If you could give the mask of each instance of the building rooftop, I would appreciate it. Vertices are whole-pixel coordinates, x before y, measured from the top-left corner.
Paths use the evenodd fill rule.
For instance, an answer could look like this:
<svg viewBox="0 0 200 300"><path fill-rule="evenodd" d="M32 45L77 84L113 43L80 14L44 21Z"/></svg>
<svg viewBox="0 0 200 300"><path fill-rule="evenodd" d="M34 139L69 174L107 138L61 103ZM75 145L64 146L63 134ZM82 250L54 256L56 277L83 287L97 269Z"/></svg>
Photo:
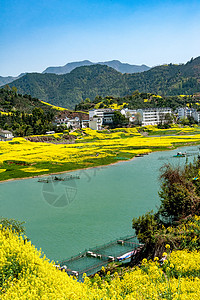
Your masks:
<svg viewBox="0 0 200 300"><path fill-rule="evenodd" d="M7 130L0 130L0 135L1 133L6 134L12 134L12 132Z"/></svg>

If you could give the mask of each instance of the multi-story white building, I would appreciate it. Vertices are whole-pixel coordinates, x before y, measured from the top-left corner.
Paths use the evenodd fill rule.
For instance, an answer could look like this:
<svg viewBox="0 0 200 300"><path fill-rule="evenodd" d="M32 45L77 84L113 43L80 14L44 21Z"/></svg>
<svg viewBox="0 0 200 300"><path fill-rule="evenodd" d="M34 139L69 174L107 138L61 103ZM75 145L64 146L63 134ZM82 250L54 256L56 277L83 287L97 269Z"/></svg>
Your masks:
<svg viewBox="0 0 200 300"><path fill-rule="evenodd" d="M142 126L153 125L157 125L161 123L165 123L165 117L167 114L171 115L172 113L172 112L171 108L146 108L144 109L138 109L137 112L138 113L142 116L141 117Z"/></svg>
<svg viewBox="0 0 200 300"><path fill-rule="evenodd" d="M183 107L179 108L178 109L178 119L191 117L193 114L195 110L196 109L186 107L182 108Z"/></svg>
<svg viewBox="0 0 200 300"><path fill-rule="evenodd" d="M89 111L89 127L93 129L100 130L102 129L102 125L108 125L113 123L114 110L110 108L105 108L107 109L94 109Z"/></svg>
<svg viewBox="0 0 200 300"><path fill-rule="evenodd" d="M95 118L91 118L89 121L89 128L93 129L94 130L102 130L102 118L100 117L93 117Z"/></svg>
<svg viewBox="0 0 200 300"><path fill-rule="evenodd" d="M200 111L197 111L197 110L193 108L184 107L182 108L178 108L177 113L178 111L178 119L186 118L191 117L193 117L196 122L200 123Z"/></svg>
<svg viewBox="0 0 200 300"><path fill-rule="evenodd" d="M196 122L200 123L200 111L194 110L192 116Z"/></svg>

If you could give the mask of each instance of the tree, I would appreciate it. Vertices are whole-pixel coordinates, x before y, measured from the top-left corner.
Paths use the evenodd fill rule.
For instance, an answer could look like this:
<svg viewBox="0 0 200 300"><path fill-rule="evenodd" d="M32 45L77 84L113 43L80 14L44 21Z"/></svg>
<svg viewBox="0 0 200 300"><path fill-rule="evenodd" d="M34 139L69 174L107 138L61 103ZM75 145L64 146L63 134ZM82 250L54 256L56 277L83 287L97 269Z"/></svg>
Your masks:
<svg viewBox="0 0 200 300"><path fill-rule="evenodd" d="M114 114L113 119L113 123L114 127L119 126L124 126L128 124L128 121L125 116L120 113L119 111L115 111Z"/></svg>
<svg viewBox="0 0 200 300"><path fill-rule="evenodd" d="M183 125L188 125L189 123L189 122L188 118L184 117L183 117L179 119L179 123Z"/></svg>
<svg viewBox="0 0 200 300"><path fill-rule="evenodd" d="M161 200L161 204L159 210L161 217L163 217L165 222L173 223L173 222L185 217L192 215L200 209L200 198L196 192L196 187L192 180L191 176L188 175L188 165L183 170L178 167L174 167L168 164L161 168L163 169L160 178L162 182L161 186L161 190L159 193Z"/></svg>
<svg viewBox="0 0 200 300"><path fill-rule="evenodd" d="M192 163L186 164L184 168L180 169L180 167L175 167L168 164L161 168L161 174L160 178L162 182L161 185L161 190L159 194L161 200L161 204L157 213L149 212L137 218L133 218L132 226L135 231L139 241L145 244L142 252L136 259L140 260L145 257L153 258L153 257L157 256L161 257L163 252L164 252L166 243L169 243L172 247L178 247L182 242L177 235L173 233L179 225L189 220L196 215L200 215L200 180L194 180L198 175L200 167L200 160L197 160ZM170 225L171 231L167 230ZM191 240L190 236L189 243Z"/></svg>
<svg viewBox="0 0 200 300"><path fill-rule="evenodd" d="M17 97L17 88L14 86L13 85L12 90Z"/></svg>
<svg viewBox="0 0 200 300"><path fill-rule="evenodd" d="M158 222L156 214L153 213L153 211L149 212L147 212L147 213L137 218L133 218L132 223L132 228L135 229L136 234L139 241L140 242L144 243L148 243L153 242L153 237L154 233L158 230Z"/></svg>
<svg viewBox="0 0 200 300"><path fill-rule="evenodd" d="M135 115L135 124L140 125L142 124L142 117L141 113L137 112Z"/></svg>
<svg viewBox="0 0 200 300"><path fill-rule="evenodd" d="M91 103L90 98L86 98L84 102L86 103L90 103L90 101Z"/></svg>

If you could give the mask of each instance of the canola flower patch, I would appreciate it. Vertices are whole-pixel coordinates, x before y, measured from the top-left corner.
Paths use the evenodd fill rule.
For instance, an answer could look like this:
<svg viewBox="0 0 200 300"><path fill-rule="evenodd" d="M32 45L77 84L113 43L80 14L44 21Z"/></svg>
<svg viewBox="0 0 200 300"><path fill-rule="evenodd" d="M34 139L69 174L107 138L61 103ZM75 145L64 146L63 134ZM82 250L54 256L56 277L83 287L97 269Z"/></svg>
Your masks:
<svg viewBox="0 0 200 300"><path fill-rule="evenodd" d="M68 109L56 106L53 105L49 103L42 101L41 102L46 105L51 106L51 108L59 111L64 111L68 110Z"/></svg>
<svg viewBox="0 0 200 300"><path fill-rule="evenodd" d="M30 173L34 172L32 173L37 172L35 173L40 172L46 172L50 170L48 169L42 169L31 167L27 167L29 168L20 169L21 171L26 172L32 172Z"/></svg>
<svg viewBox="0 0 200 300"><path fill-rule="evenodd" d="M162 265L157 257L154 261L149 261L143 259L141 266L126 270L122 276L117 273L111 276L110 272L105 273L105 268L103 271L105 276L101 278L97 273L92 281L85 274L83 283L78 282L75 278L69 276L54 267L54 262L51 262L29 242L25 242L23 238L16 235L8 229L4 229L0 228L0 238L1 242L0 247L0 296L2 300L22 299L37 300L55 299L92 300L108 299L121 300L132 300L155 299L196 300L200 298L200 272L200 253L197 251L190 252L186 250L173 251L170 254L166 244L166 250L168 253L162 253L167 256Z"/></svg>
<svg viewBox="0 0 200 300"><path fill-rule="evenodd" d="M163 235L170 238L173 237L174 242L178 244L180 248L184 249L185 248L186 248L190 250L196 250L194 249L200 250L200 238L199 240L200 232L200 216L195 216L193 217L188 219L183 222L179 225L175 227L168 227L165 229L163 229Z"/></svg>

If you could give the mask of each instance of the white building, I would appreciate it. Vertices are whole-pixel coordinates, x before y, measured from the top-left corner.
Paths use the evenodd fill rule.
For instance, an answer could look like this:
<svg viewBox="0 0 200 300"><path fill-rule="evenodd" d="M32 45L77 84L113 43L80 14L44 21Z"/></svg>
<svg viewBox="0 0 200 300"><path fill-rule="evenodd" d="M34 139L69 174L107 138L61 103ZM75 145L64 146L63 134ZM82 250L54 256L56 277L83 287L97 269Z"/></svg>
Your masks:
<svg viewBox="0 0 200 300"><path fill-rule="evenodd" d="M183 108L178 108L178 119L191 117L193 114L195 110L191 108L185 107Z"/></svg>
<svg viewBox="0 0 200 300"><path fill-rule="evenodd" d="M132 110L127 108L123 108L121 111L122 116L123 115L127 118L128 118L130 123L134 123L135 121L135 117L137 112L136 110Z"/></svg>
<svg viewBox="0 0 200 300"><path fill-rule="evenodd" d="M165 117L167 114L171 115L172 113L171 108L147 108L143 109L139 109L138 108L137 113L140 113L141 116L142 126L153 125L157 125L160 123L165 123Z"/></svg>
<svg viewBox="0 0 200 300"><path fill-rule="evenodd" d="M70 127L73 129L79 129L80 127L80 121L79 117L75 117L74 119L69 119L67 125L68 129Z"/></svg>
<svg viewBox="0 0 200 300"><path fill-rule="evenodd" d="M68 128L76 129L80 128L80 121L79 117L75 117L74 119L71 119L67 117L57 117L55 120L55 124L56 122L57 126L64 125Z"/></svg>
<svg viewBox="0 0 200 300"><path fill-rule="evenodd" d="M56 117L55 119L55 123L59 126L60 125L68 125L69 118L67 117Z"/></svg>
<svg viewBox="0 0 200 300"><path fill-rule="evenodd" d="M102 120L104 120L100 117L95 117L89 120L89 128L93 129L94 130L102 130Z"/></svg>
<svg viewBox="0 0 200 300"><path fill-rule="evenodd" d="M182 108L178 108L178 119L186 118L191 117L193 117L196 122L200 123L200 111L196 111L198 110L191 108L186 107Z"/></svg>
<svg viewBox="0 0 200 300"><path fill-rule="evenodd" d="M7 130L0 130L0 141L5 141L12 140L14 136L13 136L12 132L11 132Z"/></svg>
<svg viewBox="0 0 200 300"><path fill-rule="evenodd" d="M200 111L194 110L192 116L196 122L200 123Z"/></svg>
<svg viewBox="0 0 200 300"><path fill-rule="evenodd" d="M102 129L102 125L108 125L113 123L114 110L110 108L105 108L107 109L94 109L89 111L89 127L92 129L96 130L100 130Z"/></svg>
<svg viewBox="0 0 200 300"><path fill-rule="evenodd" d="M103 118L103 116L105 109L93 109L89 111L89 119L92 119L94 117L98 117Z"/></svg>

